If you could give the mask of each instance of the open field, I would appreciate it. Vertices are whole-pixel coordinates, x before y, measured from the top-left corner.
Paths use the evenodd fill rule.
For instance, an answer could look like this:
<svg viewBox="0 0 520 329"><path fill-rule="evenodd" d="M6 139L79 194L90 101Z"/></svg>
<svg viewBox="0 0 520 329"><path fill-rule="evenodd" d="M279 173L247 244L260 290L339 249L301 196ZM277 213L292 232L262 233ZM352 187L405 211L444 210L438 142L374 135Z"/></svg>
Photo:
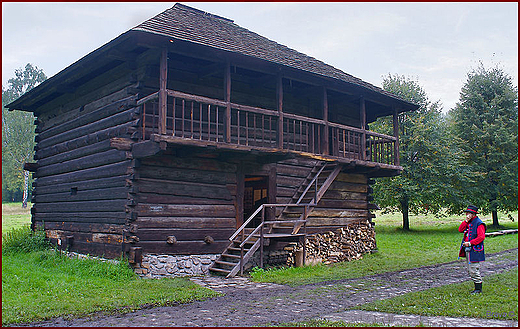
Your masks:
<svg viewBox="0 0 520 329"><path fill-rule="evenodd" d="M14 228L18 228L24 225L30 225L31 217L30 210L33 204L29 203L26 209L22 208L22 203L21 202L17 203L2 203L2 234Z"/></svg>

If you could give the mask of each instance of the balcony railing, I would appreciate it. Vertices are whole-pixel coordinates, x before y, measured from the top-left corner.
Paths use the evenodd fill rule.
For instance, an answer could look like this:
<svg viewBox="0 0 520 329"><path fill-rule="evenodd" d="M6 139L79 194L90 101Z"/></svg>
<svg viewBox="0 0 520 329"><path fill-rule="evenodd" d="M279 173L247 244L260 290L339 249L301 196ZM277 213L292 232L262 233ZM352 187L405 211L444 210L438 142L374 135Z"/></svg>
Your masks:
<svg viewBox="0 0 520 329"><path fill-rule="evenodd" d="M277 111L236 104L210 98L188 94L167 89L166 113L165 118L161 119L158 99L160 94L154 93L142 99L137 103L142 107L141 125L140 127L142 139L148 139L151 134L161 134L195 140L218 142L256 147L274 148L319 154L329 154L333 156L392 165L396 165L396 158L395 137L381 134L357 128L308 117L285 113L281 114ZM328 144L324 139L326 129L328 133ZM161 120L166 120L161 130ZM228 110L229 119L225 117Z"/></svg>

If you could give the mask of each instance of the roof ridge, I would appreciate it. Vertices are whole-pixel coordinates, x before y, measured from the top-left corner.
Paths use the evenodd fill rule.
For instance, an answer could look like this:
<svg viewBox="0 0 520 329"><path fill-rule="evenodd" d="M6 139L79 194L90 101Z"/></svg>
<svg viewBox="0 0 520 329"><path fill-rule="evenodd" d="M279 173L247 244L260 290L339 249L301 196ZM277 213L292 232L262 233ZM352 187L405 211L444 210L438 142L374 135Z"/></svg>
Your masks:
<svg viewBox="0 0 520 329"><path fill-rule="evenodd" d="M214 18L234 23L234 21L228 18L223 17L218 15L203 11L180 3L176 3L172 8L173 9L174 8L189 11L196 14L202 15L208 17Z"/></svg>

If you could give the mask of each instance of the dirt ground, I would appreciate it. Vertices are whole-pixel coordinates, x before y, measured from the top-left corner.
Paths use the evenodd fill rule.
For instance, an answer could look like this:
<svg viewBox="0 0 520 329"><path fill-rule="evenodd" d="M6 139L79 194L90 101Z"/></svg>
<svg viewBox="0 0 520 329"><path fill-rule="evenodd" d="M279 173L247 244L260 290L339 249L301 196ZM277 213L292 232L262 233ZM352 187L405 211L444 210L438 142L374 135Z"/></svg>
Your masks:
<svg viewBox="0 0 520 329"><path fill-rule="evenodd" d="M193 281L224 293L224 295L203 301L175 306L144 309L125 314L107 315L99 314L84 318L69 319L59 318L41 322L24 324L24 326L50 326L54 327L77 326L103 327L108 326L133 327L172 326L182 327L189 326L263 326L275 324L301 321L316 318L321 318L342 312L349 308L376 300L389 298L407 293L469 280L463 260L448 263L374 275L355 279L346 279L292 287L281 285L250 282L243 278L227 280L213 277L194 277ZM518 267L518 249L512 249L493 254L486 255L486 260L480 269L483 276L500 273Z"/></svg>

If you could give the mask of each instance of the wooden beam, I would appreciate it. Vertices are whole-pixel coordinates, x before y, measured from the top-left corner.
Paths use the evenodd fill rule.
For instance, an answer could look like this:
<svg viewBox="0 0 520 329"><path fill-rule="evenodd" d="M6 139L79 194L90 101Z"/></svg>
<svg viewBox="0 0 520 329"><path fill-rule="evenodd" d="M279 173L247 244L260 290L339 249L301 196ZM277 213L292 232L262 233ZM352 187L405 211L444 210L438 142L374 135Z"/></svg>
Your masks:
<svg viewBox="0 0 520 329"><path fill-rule="evenodd" d="M328 102L327 93L327 89L324 85L323 90L323 112L322 114L325 125L323 132L322 145L322 153L326 155L330 154L329 153L329 134L328 113Z"/></svg>
<svg viewBox="0 0 520 329"><path fill-rule="evenodd" d="M360 127L363 131L361 141L361 152L362 160L365 161L366 159L366 112L365 101L364 96L360 96L360 123L361 121Z"/></svg>
<svg viewBox="0 0 520 329"><path fill-rule="evenodd" d="M394 108L393 111L393 134L396 139L394 143L394 165L398 166L400 165L399 152L399 129L398 112L396 108Z"/></svg>
<svg viewBox="0 0 520 329"><path fill-rule="evenodd" d="M166 47L162 51L160 61L160 79L159 83L160 87L159 92L159 134L166 134L166 127L167 105L167 74L168 66L167 55L168 53Z"/></svg>
<svg viewBox="0 0 520 329"><path fill-rule="evenodd" d="M283 92L282 75L278 73L277 82L277 99L278 121L278 137L277 135L278 148L282 149L283 147Z"/></svg>
<svg viewBox="0 0 520 329"><path fill-rule="evenodd" d="M226 107L224 122L225 132L224 130L225 137L225 141L230 144L231 140L231 85L231 67L230 62L227 62L225 69L224 87L225 95L224 99L227 104Z"/></svg>

